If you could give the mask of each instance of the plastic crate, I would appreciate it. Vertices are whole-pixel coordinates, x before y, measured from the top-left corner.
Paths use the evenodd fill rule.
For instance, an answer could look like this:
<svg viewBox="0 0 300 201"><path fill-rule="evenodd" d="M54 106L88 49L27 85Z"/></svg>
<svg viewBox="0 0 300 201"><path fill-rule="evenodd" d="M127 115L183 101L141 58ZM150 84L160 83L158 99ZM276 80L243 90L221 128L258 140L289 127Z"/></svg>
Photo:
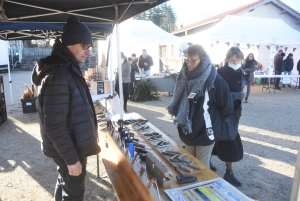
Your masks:
<svg viewBox="0 0 300 201"><path fill-rule="evenodd" d="M33 113L37 111L36 106L36 98L32 98L34 99L21 99L23 111L23 113Z"/></svg>

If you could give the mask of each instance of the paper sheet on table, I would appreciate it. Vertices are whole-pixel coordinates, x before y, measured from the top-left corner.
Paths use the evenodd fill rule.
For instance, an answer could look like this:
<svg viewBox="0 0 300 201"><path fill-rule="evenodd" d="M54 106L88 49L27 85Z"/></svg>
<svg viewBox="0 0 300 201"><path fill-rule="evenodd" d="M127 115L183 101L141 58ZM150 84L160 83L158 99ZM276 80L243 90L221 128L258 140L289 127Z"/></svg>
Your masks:
<svg viewBox="0 0 300 201"><path fill-rule="evenodd" d="M165 192L169 197L172 201L185 201L189 200L208 201L226 201L230 200L235 201L251 201L251 199L249 198L222 178L216 178L207 181L201 182L199 182L195 184L188 185L181 187L172 189L164 190Z"/></svg>
<svg viewBox="0 0 300 201"><path fill-rule="evenodd" d="M137 113L134 112L132 113L123 114L123 120L130 120L145 119L142 117ZM112 117L112 121L113 121L117 122L120 118L120 114L117 114Z"/></svg>
<svg viewBox="0 0 300 201"><path fill-rule="evenodd" d="M116 96L112 98L114 99L103 99L100 101L103 106L105 106L105 101L107 101L107 111L112 115L120 114L121 109L120 104L120 99L118 95L116 95Z"/></svg>

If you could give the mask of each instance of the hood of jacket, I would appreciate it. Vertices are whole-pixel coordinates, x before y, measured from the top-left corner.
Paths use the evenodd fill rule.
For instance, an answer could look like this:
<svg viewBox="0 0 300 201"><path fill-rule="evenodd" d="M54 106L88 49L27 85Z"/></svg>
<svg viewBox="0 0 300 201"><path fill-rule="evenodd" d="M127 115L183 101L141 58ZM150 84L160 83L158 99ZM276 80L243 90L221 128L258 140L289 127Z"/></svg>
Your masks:
<svg viewBox="0 0 300 201"><path fill-rule="evenodd" d="M65 67L81 75L81 71L78 63L73 55L66 46L65 46L61 43L59 39L56 39L54 46L53 44L53 49L50 56L47 57L38 61L35 66L32 73L32 83L34 83L38 87L48 71L56 67Z"/></svg>

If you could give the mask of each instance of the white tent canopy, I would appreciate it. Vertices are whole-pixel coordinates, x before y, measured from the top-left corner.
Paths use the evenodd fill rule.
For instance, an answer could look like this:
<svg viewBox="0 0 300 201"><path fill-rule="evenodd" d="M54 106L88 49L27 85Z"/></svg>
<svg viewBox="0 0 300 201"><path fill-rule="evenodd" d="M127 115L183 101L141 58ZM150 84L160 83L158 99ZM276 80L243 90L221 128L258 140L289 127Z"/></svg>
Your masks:
<svg viewBox="0 0 300 201"><path fill-rule="evenodd" d="M159 73L159 45L181 45L182 41L180 37L175 36L163 30L157 26L151 21L137 20L130 19L120 24L120 51L124 52L127 57L131 56L132 53L136 53L137 57L142 53L142 49L146 49L148 54L153 58L154 66L152 66L150 70L152 75L154 73ZM112 48L113 46L112 65L114 70L117 65L117 56L115 54L117 47L115 42L113 42ZM115 37L116 29L113 33L113 38Z"/></svg>
<svg viewBox="0 0 300 201"><path fill-rule="evenodd" d="M276 19L253 17L247 17L227 15L222 21L212 28L211 36L211 40L215 41L230 42L236 42L252 44L267 45L294 46L300 46L300 33L292 28L280 19Z"/></svg>
<svg viewBox="0 0 300 201"><path fill-rule="evenodd" d="M129 34L128 38L124 38L123 42L124 41L134 42L143 44L148 43L155 43L159 45L177 44L181 44L182 40L181 38L167 32L155 25L152 21L136 20L128 20L126 21L119 26L121 26L121 30L123 31L127 30ZM121 36L121 41L123 38L121 34Z"/></svg>

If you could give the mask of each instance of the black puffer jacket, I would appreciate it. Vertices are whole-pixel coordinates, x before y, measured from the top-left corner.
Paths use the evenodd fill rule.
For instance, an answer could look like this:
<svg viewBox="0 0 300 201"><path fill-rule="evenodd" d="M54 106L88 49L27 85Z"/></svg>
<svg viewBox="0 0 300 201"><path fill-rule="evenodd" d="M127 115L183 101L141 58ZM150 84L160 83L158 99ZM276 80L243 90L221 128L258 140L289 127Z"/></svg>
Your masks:
<svg viewBox="0 0 300 201"><path fill-rule="evenodd" d="M67 165L74 165L79 159L79 157L85 157L99 153L100 149L97 142L97 137L96 118L94 109L89 91L85 81L81 74L79 67L76 63L75 57L70 53L70 51L57 40L52 51L51 56L40 60L34 68L32 76L32 82L37 86L41 85L40 93L38 97L39 106L40 126L42 141L42 152L47 156L53 158L63 158Z"/></svg>

